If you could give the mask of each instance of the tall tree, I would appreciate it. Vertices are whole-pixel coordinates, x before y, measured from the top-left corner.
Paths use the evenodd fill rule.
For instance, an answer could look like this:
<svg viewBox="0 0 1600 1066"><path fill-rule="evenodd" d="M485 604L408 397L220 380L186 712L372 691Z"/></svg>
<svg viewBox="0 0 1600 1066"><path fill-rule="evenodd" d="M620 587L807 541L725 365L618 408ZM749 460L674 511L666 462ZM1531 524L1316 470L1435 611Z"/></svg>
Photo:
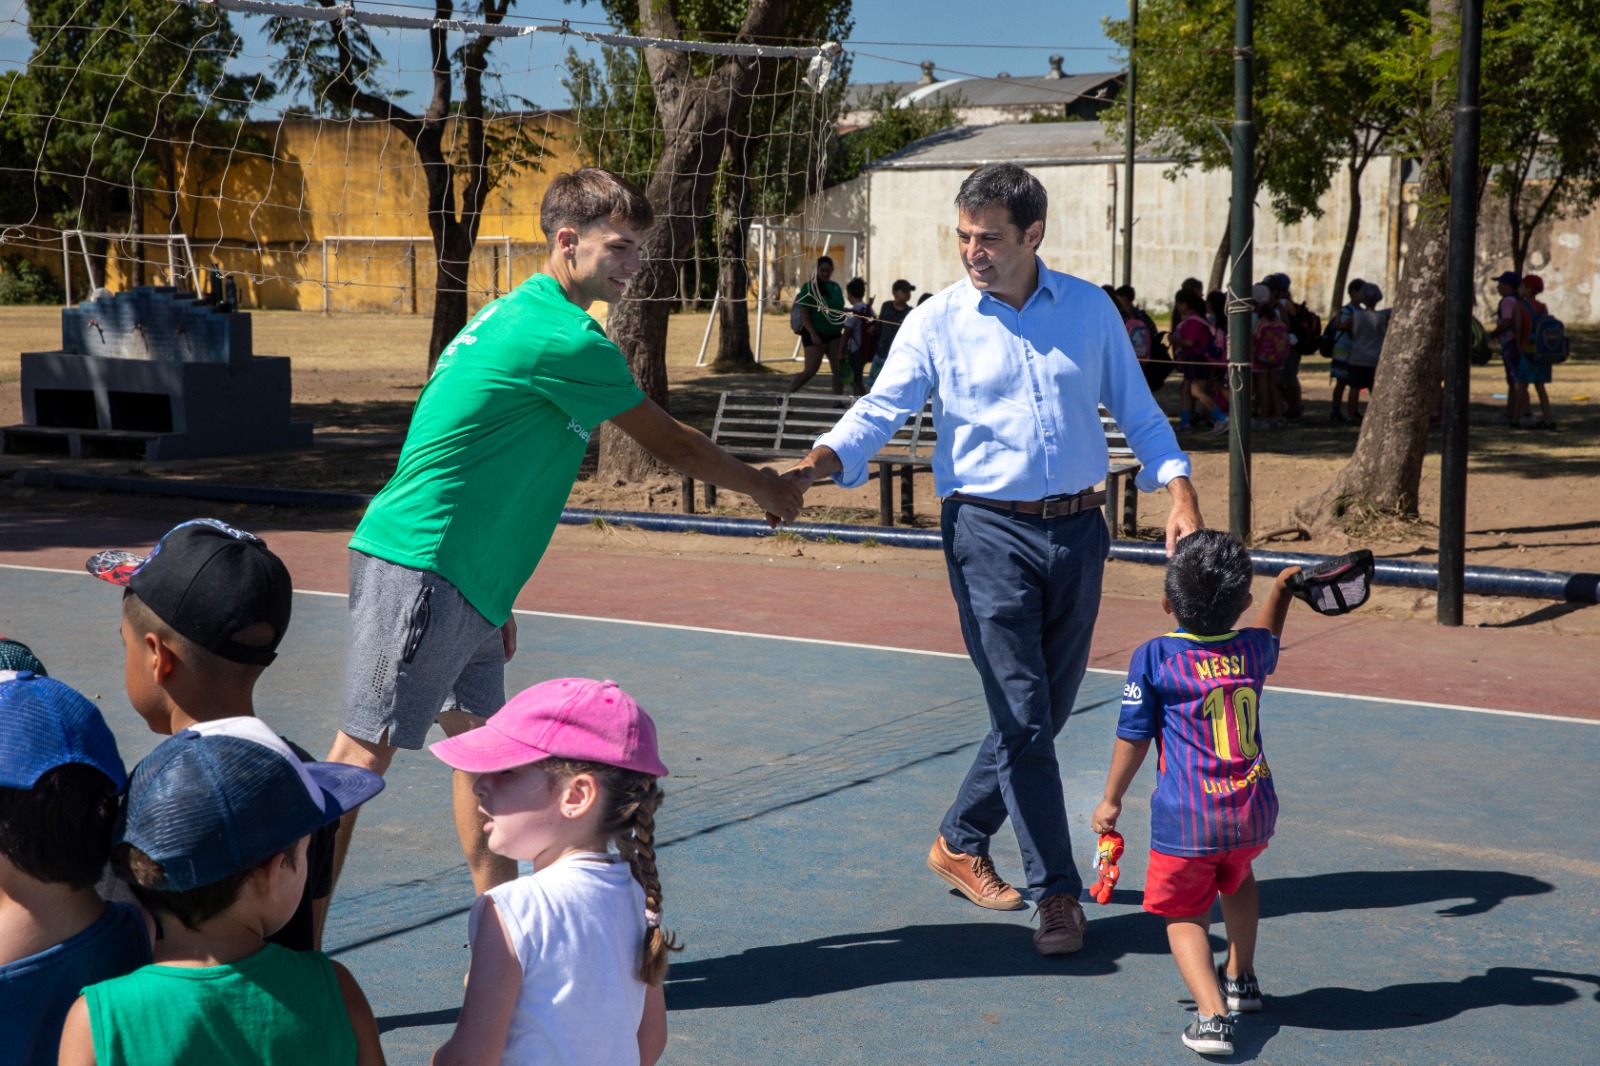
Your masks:
<svg viewBox="0 0 1600 1066"><path fill-rule="evenodd" d="M749 322L749 275L750 227L757 217L788 215L823 184L821 162L842 101L849 56L835 54L828 83L816 92L806 86L807 59L762 56L739 124L729 130L708 206L678 271L698 278L709 259L718 308L719 332L715 371L745 370L754 364ZM632 48L606 48L598 61L569 53L567 82L579 125L579 149L585 161L615 170L646 186L662 155L664 117L658 113L652 71ZM850 0L822 0L806 4L789 4L773 42L792 45L842 40L850 31ZM669 6L685 39L723 41L739 35L748 12L744 3L719 0L681 0ZM606 0L604 7L614 23L631 33L644 33L639 0ZM713 68L713 60L699 56L689 62L693 76L706 76ZM697 289L678 295L700 300L705 294Z"/></svg>
<svg viewBox="0 0 1600 1066"><path fill-rule="evenodd" d="M1342 526L1369 513L1409 516L1416 514L1429 420L1439 389L1444 344L1452 126L1456 92L1456 69L1460 30L1460 0L1432 0L1428 17L1415 16L1411 35L1379 58L1380 87L1405 116L1394 131L1398 146L1421 160L1417 221L1408 234L1409 247L1369 406L1352 456L1324 490L1299 502L1294 510L1313 527Z"/></svg>
<svg viewBox="0 0 1600 1066"><path fill-rule="evenodd" d="M434 308L428 350L429 374L443 349L467 323L469 306L468 275L486 201L494 186L519 168L538 168L541 151L536 131L525 130L520 122L494 123L495 113L528 102L499 92L487 72L489 51L496 37L474 33L453 50L447 22L458 17L452 0L435 0L435 25L429 29L431 99L420 113L401 106L394 93L385 92L376 76L384 60L360 24L339 18L324 22L278 16L270 22L270 37L285 55L274 69L289 88L308 92L313 111L343 115L359 113L381 120L413 144L426 184L428 222L436 259ZM469 0L460 15L494 27L502 24L513 0ZM338 0L316 0L322 7L335 8ZM459 102L454 98L457 79L462 89Z"/></svg>
<svg viewBox="0 0 1600 1066"><path fill-rule="evenodd" d="M1275 218L1287 225L1321 213L1320 200L1343 162L1351 179L1352 199L1340 277L1346 275L1360 220L1359 179L1395 118L1374 100L1370 54L1392 44L1405 30L1407 13L1423 0L1256 0L1254 111L1258 147L1251 190L1266 189ZM1232 113L1233 0L1140 0L1138 39L1150 47L1139 56L1138 134L1144 144L1179 161L1167 175L1172 178L1196 165L1204 170L1225 169L1231 165L1231 148L1220 117ZM1228 227L1224 225L1211 273L1210 288L1221 288L1228 247ZM1107 35L1125 48L1129 40L1126 20L1106 20ZM1121 137L1123 113L1112 107L1101 117L1109 132Z"/></svg>
<svg viewBox="0 0 1600 1066"><path fill-rule="evenodd" d="M1484 158L1492 166L1490 185L1499 197L1509 225L1514 270L1523 273L1535 231L1547 221L1584 212L1600 198L1600 49L1600 0L1492 0L1486 9L1486 40Z"/></svg>
<svg viewBox="0 0 1600 1066"><path fill-rule="evenodd" d="M678 291L680 266L697 250L702 222L706 216L731 135L743 129L762 70L762 60L753 55L702 56L667 48L643 49L663 139L660 154L645 189L658 218L642 249L641 268L630 286L630 295L609 309L608 333L625 355L636 380L653 401L667 405L665 353L669 311ZM648 477L661 469L655 458L607 422L601 433L600 473L604 477L627 481ZM790 0L750 0L731 38L738 44L769 42L781 35L791 10ZM636 20L631 26L646 38L687 40L679 8L693 9L670 0L638 0Z"/></svg>
<svg viewBox="0 0 1600 1066"><path fill-rule="evenodd" d="M226 13L212 6L175 4L167 0L28 0L28 28L35 45L25 74L9 83L4 117L11 136L21 143L36 177L30 212L8 218L100 232L112 228L114 216L127 213L130 233L145 230L147 205L160 212L168 233L183 233L178 209L185 172L236 145L239 126L253 104L273 96L274 86L263 77L232 73L226 68L242 44ZM134 250L135 282L143 281L143 256Z"/></svg>

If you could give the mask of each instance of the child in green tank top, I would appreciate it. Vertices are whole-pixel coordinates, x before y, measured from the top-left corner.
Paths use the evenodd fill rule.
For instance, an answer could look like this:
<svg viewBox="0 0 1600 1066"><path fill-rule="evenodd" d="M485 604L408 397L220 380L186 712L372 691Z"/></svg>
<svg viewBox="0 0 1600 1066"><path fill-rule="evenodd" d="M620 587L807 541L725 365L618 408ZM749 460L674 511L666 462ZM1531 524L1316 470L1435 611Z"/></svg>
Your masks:
<svg viewBox="0 0 1600 1066"><path fill-rule="evenodd" d="M154 964L89 987L67 1014L59 1062L65 1066L179 1066L221 1063L381 1066L383 1057L374 1015L358 984L346 969L317 951L297 952L266 940L294 914L303 894L309 834L378 794L383 780L372 772L340 764L304 763L258 719L240 717L193 725L161 744L136 767L129 784L123 830L114 850L114 866L157 922Z"/></svg>

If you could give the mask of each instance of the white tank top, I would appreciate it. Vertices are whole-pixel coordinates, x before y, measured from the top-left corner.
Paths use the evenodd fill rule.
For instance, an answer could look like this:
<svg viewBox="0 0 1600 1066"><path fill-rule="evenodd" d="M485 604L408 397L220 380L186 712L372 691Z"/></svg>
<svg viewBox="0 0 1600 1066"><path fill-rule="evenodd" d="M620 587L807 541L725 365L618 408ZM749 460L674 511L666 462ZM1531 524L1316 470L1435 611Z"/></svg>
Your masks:
<svg viewBox="0 0 1600 1066"><path fill-rule="evenodd" d="M645 929L644 894L626 862L592 852L568 856L533 874L493 888L486 895L494 901L524 974L502 1062L519 1066L639 1066L638 1035L647 987L637 976ZM475 939L482 902L471 911L470 934Z"/></svg>

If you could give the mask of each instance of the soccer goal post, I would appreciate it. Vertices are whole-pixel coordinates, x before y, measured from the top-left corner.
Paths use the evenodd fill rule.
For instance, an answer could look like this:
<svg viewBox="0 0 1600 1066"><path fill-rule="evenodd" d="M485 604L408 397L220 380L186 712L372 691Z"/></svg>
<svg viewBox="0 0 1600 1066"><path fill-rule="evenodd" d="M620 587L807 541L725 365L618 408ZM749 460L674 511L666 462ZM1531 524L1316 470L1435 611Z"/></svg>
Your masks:
<svg viewBox="0 0 1600 1066"><path fill-rule="evenodd" d="M147 244L164 245L166 275L169 284L176 288L193 287L198 295L203 295L203 284L190 241L185 234L110 232L69 229L60 233L64 302L68 308L74 305L71 262L75 250L81 257L91 293L105 286L106 278L103 272L97 276L94 257L89 246L91 239L103 239L117 245L139 246Z"/></svg>

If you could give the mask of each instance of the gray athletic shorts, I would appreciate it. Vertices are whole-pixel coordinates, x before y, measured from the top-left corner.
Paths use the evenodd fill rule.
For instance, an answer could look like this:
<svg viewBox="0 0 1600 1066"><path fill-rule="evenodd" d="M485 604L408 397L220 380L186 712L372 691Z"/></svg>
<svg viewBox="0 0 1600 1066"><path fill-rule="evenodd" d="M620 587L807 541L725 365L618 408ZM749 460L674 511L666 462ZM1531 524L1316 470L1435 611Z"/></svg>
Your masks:
<svg viewBox="0 0 1600 1066"><path fill-rule="evenodd" d="M488 718L505 703L504 650L500 630L475 609L448 580L431 572L408 568L351 549L349 602L351 635L340 730L353 738L415 750L423 746L429 729L443 710L459 710Z"/></svg>

